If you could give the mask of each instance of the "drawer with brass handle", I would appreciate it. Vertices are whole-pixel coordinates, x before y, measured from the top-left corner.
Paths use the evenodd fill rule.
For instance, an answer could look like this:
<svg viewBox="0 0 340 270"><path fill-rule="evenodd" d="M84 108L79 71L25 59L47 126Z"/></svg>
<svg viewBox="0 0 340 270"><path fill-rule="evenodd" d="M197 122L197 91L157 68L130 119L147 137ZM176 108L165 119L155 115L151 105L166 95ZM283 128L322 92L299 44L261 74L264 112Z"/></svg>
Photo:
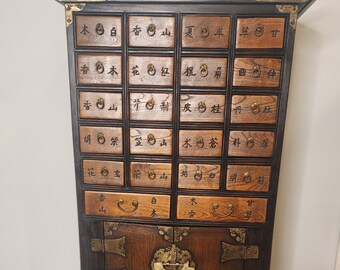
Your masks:
<svg viewBox="0 0 340 270"><path fill-rule="evenodd" d="M135 193L123 193L103 192L85 191L85 215L116 217L148 218L156 218L169 219L170 215L170 195L164 195L143 194Z"/></svg>

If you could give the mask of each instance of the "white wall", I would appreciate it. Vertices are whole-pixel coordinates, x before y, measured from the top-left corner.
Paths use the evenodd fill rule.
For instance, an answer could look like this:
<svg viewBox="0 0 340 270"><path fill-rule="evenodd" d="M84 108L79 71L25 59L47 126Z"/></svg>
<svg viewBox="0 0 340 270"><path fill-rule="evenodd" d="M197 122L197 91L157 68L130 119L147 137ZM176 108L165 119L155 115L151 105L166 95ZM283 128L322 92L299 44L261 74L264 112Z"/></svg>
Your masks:
<svg viewBox="0 0 340 270"><path fill-rule="evenodd" d="M1 3L0 18L0 181L0 270L75 270L79 268L76 204L73 163L66 43L63 7L51 0L14 0ZM272 270L334 270L335 266L340 220L340 172L339 167L340 135L340 39L339 35L340 15L340 0L319 1L299 21L293 70L279 193L273 251Z"/></svg>

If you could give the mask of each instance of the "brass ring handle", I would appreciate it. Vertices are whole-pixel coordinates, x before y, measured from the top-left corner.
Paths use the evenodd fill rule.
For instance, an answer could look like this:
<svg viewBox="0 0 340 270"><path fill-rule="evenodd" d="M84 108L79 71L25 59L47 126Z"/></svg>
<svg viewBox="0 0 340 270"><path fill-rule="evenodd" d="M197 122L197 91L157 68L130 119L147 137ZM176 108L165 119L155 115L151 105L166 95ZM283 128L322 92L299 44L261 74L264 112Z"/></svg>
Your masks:
<svg viewBox="0 0 340 270"><path fill-rule="evenodd" d="M156 174L153 170L149 170L148 173L148 177L150 180L154 180L156 178Z"/></svg>
<svg viewBox="0 0 340 270"><path fill-rule="evenodd" d="M156 74L156 70L154 65L153 64L149 64L147 67L147 71L150 76L154 76Z"/></svg>
<svg viewBox="0 0 340 270"><path fill-rule="evenodd" d="M96 68L96 71L100 74L104 73L105 69L103 63L99 61L95 64Z"/></svg>
<svg viewBox="0 0 340 270"><path fill-rule="evenodd" d="M204 101L200 101L198 104L198 110L200 113L204 113L206 111L207 107Z"/></svg>
<svg viewBox="0 0 340 270"><path fill-rule="evenodd" d="M255 35L258 37L261 37L264 33L264 25L260 24L259 24L256 29L255 31Z"/></svg>
<svg viewBox="0 0 340 270"><path fill-rule="evenodd" d="M117 203L117 207L122 211L126 213L132 213L136 211L139 205L138 201L134 200L133 200L131 204L134 207L130 210L127 210L123 208L122 209L122 205L125 203L124 199L119 199Z"/></svg>
<svg viewBox="0 0 340 270"><path fill-rule="evenodd" d="M97 140L99 144L104 144L106 140L103 133L98 133L97 136Z"/></svg>
<svg viewBox="0 0 340 270"><path fill-rule="evenodd" d="M257 103L253 103L251 106L252 113L254 114L258 114L260 111L261 110L259 104Z"/></svg>
<svg viewBox="0 0 340 270"><path fill-rule="evenodd" d="M255 65L253 68L253 77L255 78L259 78L261 75L261 66L259 65Z"/></svg>
<svg viewBox="0 0 340 270"><path fill-rule="evenodd" d="M103 24L99 23L96 25L96 26L95 30L98 35L103 35L105 31L104 28Z"/></svg>
<svg viewBox="0 0 340 270"><path fill-rule="evenodd" d="M252 178L251 180L251 176L249 172L245 172L244 175L243 180L246 184L247 183L251 182Z"/></svg>
<svg viewBox="0 0 340 270"><path fill-rule="evenodd" d="M220 213L219 214L216 210L219 208L219 204L218 203L214 203L213 205L212 203L212 209L213 215L221 218L225 218L229 216L233 213L235 209L233 204L228 204L227 207L228 212L224 214Z"/></svg>
<svg viewBox="0 0 340 270"><path fill-rule="evenodd" d="M194 175L194 179L197 181L200 181L202 179L203 175L202 171L196 171Z"/></svg>
<svg viewBox="0 0 340 270"><path fill-rule="evenodd" d="M98 98L98 99L96 103L97 108L101 110L105 107L105 100L102 98Z"/></svg>
<svg viewBox="0 0 340 270"><path fill-rule="evenodd" d="M109 172L107 168L105 167L104 166L101 170L101 175L105 177L107 177L109 174Z"/></svg>
<svg viewBox="0 0 340 270"><path fill-rule="evenodd" d="M253 148L255 144L255 142L253 137L249 137L248 139L247 137L247 141L246 146L249 148Z"/></svg>
<svg viewBox="0 0 340 270"><path fill-rule="evenodd" d="M152 134L148 134L147 138L147 142L151 145L155 145L156 143L156 139L154 135Z"/></svg>
<svg viewBox="0 0 340 270"><path fill-rule="evenodd" d="M208 68L207 64L202 64L200 67L200 73L202 77L207 77L209 72L208 73Z"/></svg>
<svg viewBox="0 0 340 270"><path fill-rule="evenodd" d="M156 25L154 24L150 24L147 29L147 34L151 37L153 37L156 33Z"/></svg>
<svg viewBox="0 0 340 270"><path fill-rule="evenodd" d="M196 146L199 148L203 148L204 146L204 139L202 137L198 137L197 139L196 137Z"/></svg>
<svg viewBox="0 0 340 270"><path fill-rule="evenodd" d="M153 97L152 99L146 102L146 109L148 110L152 110L154 108L155 104L154 99L153 101Z"/></svg>

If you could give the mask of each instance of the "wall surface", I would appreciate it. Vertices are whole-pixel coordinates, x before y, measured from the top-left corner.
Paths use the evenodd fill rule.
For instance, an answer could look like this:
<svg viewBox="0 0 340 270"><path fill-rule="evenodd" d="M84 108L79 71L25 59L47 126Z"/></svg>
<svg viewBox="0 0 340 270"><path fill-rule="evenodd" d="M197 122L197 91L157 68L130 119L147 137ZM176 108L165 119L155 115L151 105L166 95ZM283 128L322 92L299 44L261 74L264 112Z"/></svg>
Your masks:
<svg viewBox="0 0 340 270"><path fill-rule="evenodd" d="M51 0L14 0L3 3L0 12L0 183L0 270L80 270L78 247L76 197L74 178L67 58L64 12L62 6ZM285 137L274 238L272 270L334 270L340 229L340 174L339 170L340 132L340 38L339 34L340 16L340 0L320 0L300 19L298 27Z"/></svg>

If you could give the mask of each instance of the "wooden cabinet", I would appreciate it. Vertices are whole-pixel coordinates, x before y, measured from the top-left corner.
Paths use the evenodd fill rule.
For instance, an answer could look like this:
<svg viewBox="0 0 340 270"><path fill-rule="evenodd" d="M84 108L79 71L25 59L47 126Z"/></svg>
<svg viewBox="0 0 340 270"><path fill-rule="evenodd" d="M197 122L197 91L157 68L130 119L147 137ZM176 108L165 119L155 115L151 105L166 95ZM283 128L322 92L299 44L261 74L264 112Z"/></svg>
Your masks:
<svg viewBox="0 0 340 270"><path fill-rule="evenodd" d="M82 270L269 270L274 217L294 40L297 18L314 1L310 0L291 0L287 1L253 0L151 1L76 1L58 0L65 5L69 55L73 128L81 253Z"/></svg>

